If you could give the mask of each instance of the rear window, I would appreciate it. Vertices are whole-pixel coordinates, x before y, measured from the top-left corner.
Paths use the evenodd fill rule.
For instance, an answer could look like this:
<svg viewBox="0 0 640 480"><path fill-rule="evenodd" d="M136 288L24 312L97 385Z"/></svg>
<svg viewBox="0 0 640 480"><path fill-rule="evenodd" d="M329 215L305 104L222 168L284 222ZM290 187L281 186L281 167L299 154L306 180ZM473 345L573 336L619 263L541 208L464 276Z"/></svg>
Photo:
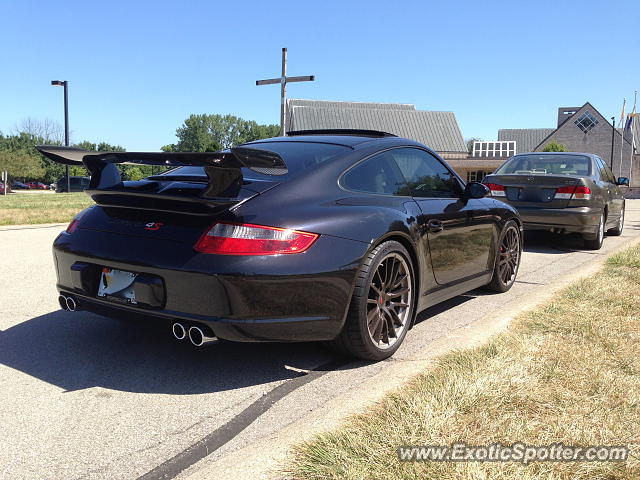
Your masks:
<svg viewBox="0 0 640 480"><path fill-rule="evenodd" d="M275 152L283 158L287 166L288 173L278 177L279 179L294 175L308 169L313 168L331 159L349 152L351 148L341 145L319 143L303 142L266 142L257 144L243 145L244 148L252 148ZM164 173L164 175L206 176L203 167L186 166L177 168ZM248 169L242 168L243 178L264 179L273 179L274 177L258 173Z"/></svg>
<svg viewBox="0 0 640 480"><path fill-rule="evenodd" d="M583 155L542 155L528 154L526 155L517 155L496 170L494 174L529 174L576 175L587 176L591 175L591 159Z"/></svg>

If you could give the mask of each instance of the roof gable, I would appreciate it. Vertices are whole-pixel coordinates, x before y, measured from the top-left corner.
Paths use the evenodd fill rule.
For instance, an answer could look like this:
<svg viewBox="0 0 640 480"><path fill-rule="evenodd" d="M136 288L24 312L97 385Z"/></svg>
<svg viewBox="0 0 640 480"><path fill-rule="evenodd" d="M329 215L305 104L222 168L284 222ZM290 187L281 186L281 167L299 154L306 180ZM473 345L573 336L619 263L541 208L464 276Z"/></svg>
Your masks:
<svg viewBox="0 0 640 480"><path fill-rule="evenodd" d="M289 110L294 107L332 108L354 108L361 109L404 110L416 110L415 105L411 104L387 103L363 102L332 101L324 100L291 99L290 99L287 99L287 106Z"/></svg>
<svg viewBox="0 0 640 480"><path fill-rule="evenodd" d="M586 102L583 106L578 109L575 114L570 116L560 125L540 141L534 148L535 149L539 148L548 142L548 140L559 131L566 128L577 128L575 124L576 120L587 111L594 116L599 123L595 128L598 128L607 124L607 128L612 128L611 124L590 102ZM628 143L631 143L629 138L623 135L623 139ZM621 135L617 128L616 130L616 134Z"/></svg>
<svg viewBox="0 0 640 480"><path fill-rule="evenodd" d="M288 130L329 129L333 128L350 129L368 129L382 131L418 141L437 151L444 152L466 152L466 147L455 116L453 112L442 112L405 109L381 108L358 108L351 106L344 108L324 108L305 106L291 106L288 122ZM341 102L327 102L337 104Z"/></svg>

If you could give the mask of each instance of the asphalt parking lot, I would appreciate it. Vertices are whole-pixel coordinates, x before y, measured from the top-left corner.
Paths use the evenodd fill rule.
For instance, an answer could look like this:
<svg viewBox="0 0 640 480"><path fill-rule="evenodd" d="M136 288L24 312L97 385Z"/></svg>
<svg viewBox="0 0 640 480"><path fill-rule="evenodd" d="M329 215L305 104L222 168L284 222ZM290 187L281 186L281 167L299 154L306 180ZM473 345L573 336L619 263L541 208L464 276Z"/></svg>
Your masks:
<svg viewBox="0 0 640 480"><path fill-rule="evenodd" d="M371 364L338 358L315 344L236 344L224 342L211 347L197 349L185 342L177 343L168 331L148 324L136 325L114 322L86 312L69 313L59 309L50 247L61 226L0 229L0 479L83 478L129 479L149 474L146 478L170 478L202 456L193 446L204 437L210 454L198 465L206 467L220 458L295 421L333 397L357 387L364 380L383 371L390 362ZM517 283L509 293L498 295L475 291L425 311L392 361L401 360L450 331L464 327L520 298L524 299L543 290L546 285L585 266L640 235L640 200L628 200L625 230L622 237L607 237L602 251L583 251L580 239L573 236L561 237L544 234L528 234Z"/></svg>

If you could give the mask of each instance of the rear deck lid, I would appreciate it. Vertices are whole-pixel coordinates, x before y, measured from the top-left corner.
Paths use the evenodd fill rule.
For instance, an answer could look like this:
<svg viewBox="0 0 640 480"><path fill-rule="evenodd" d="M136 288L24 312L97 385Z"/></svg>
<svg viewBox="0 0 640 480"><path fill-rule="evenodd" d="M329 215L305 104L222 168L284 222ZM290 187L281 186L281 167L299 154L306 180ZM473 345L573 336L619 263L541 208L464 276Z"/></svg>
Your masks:
<svg viewBox="0 0 640 480"><path fill-rule="evenodd" d="M492 196L510 203L516 206L538 206L542 208L566 208L576 187L581 183L580 179L575 177L540 175L536 174L528 175L518 175L514 174L500 175L493 174L487 176L483 182L490 188Z"/></svg>
<svg viewBox="0 0 640 480"><path fill-rule="evenodd" d="M545 153L519 154L510 159L493 174L486 176L483 182L490 188L492 196L502 199L516 206L523 206L547 208L566 208L572 198L579 196L584 188L583 178L591 175L592 162L590 157L579 154L557 153Z"/></svg>

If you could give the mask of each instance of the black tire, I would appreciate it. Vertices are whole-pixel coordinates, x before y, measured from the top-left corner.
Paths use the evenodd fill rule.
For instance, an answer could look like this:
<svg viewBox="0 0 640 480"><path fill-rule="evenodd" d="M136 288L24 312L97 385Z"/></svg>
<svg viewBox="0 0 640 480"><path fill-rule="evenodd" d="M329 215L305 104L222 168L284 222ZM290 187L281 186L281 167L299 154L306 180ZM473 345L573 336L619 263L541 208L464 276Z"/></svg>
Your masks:
<svg viewBox="0 0 640 480"><path fill-rule="evenodd" d="M486 288L492 291L502 293L508 291L515 282L522 255L522 233L518 224L514 221L510 219L505 225L500 235L497 248L493 274L491 282L487 284Z"/></svg>
<svg viewBox="0 0 640 480"><path fill-rule="evenodd" d="M411 258L404 246L395 241L386 241L375 248L366 256L358 273L347 317L341 333L334 340L325 343L332 349L350 356L372 361L380 361L393 355L403 341L415 315L415 275Z"/></svg>
<svg viewBox="0 0 640 480"><path fill-rule="evenodd" d="M604 229L606 222L604 211L600 217L598 228L595 239L588 238L584 238L584 245L586 249L593 250L598 250L602 248L604 237Z"/></svg>
<svg viewBox="0 0 640 480"><path fill-rule="evenodd" d="M607 231L607 235L616 236L620 236L622 233L624 226L625 206L624 202L623 204L618 221L617 226Z"/></svg>

